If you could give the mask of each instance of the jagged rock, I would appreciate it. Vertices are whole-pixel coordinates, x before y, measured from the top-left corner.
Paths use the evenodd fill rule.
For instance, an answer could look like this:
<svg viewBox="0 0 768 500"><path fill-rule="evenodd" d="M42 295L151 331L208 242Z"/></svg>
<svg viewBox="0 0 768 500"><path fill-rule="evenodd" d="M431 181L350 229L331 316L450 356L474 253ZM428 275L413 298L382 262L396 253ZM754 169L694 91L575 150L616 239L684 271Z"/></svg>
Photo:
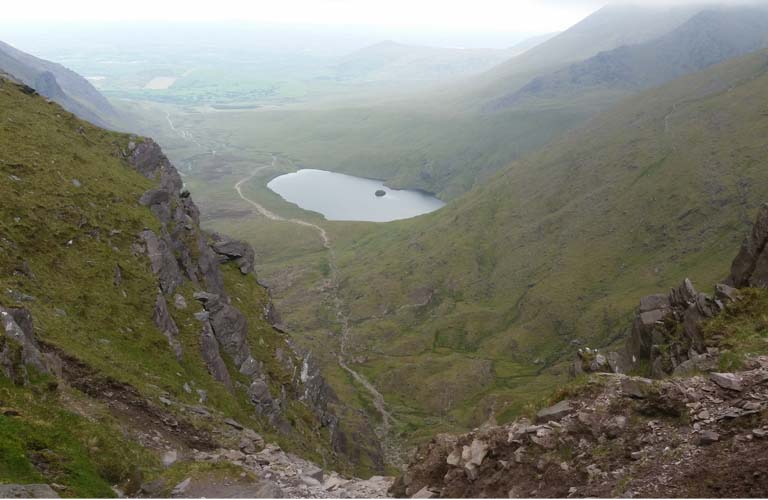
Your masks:
<svg viewBox="0 0 768 500"><path fill-rule="evenodd" d="M153 320L155 324L164 334L167 338L170 346L177 360L181 361L183 356L181 344L178 339L179 330L169 312L165 298L162 293L158 293L153 316Z"/></svg>
<svg viewBox="0 0 768 500"><path fill-rule="evenodd" d="M743 390L741 380L738 376L732 373L710 373L710 379L722 388L739 392Z"/></svg>
<svg viewBox="0 0 768 500"><path fill-rule="evenodd" d="M145 192L140 198L139 203L144 206L151 206L169 202L171 198L171 194L165 189L158 188L156 189L151 189Z"/></svg>
<svg viewBox="0 0 768 500"><path fill-rule="evenodd" d="M191 483L191 478L186 478L175 486L172 491L172 496L178 496L182 495L186 492L189 487Z"/></svg>
<svg viewBox="0 0 768 500"><path fill-rule="evenodd" d="M27 381L27 367L31 367L42 373L49 373L47 359L42 353L35 337L31 313L25 309L7 309L0 306L0 325L2 329L0 333L0 368L6 377L21 385Z"/></svg>
<svg viewBox="0 0 768 500"><path fill-rule="evenodd" d="M552 429L545 426L540 426L536 431L530 438L532 442L546 449L551 449L555 448L556 444L555 433Z"/></svg>
<svg viewBox="0 0 768 500"><path fill-rule="evenodd" d="M162 151L159 145L151 139L147 138L142 142L137 144L128 157L128 162L140 173L149 179L160 181L162 187L175 194L179 192L183 184L179 174Z"/></svg>
<svg viewBox="0 0 768 500"><path fill-rule="evenodd" d="M715 298L725 303L736 302L739 298L739 293L738 289L732 287L726 284L717 284L715 291Z"/></svg>
<svg viewBox="0 0 768 500"><path fill-rule="evenodd" d="M673 307L678 307L685 308L696 300L697 293L691 281L687 277L679 287L671 290L670 295L670 302Z"/></svg>
<svg viewBox="0 0 768 500"><path fill-rule="evenodd" d="M243 363L240 367L239 372L244 375L250 378L258 377L262 375L262 368L261 363L251 356L249 356Z"/></svg>
<svg viewBox="0 0 768 500"><path fill-rule="evenodd" d="M623 356L619 353L615 352L610 352L607 356L608 364L610 369L612 373L621 374L626 373L627 369L627 365L626 361Z"/></svg>
<svg viewBox="0 0 768 500"><path fill-rule="evenodd" d="M768 204L763 204L759 210L749 236L745 239L737 256L732 263L729 284L739 288L750 286L760 286L765 287L767 283L768 269L764 258L762 258L768 238Z"/></svg>
<svg viewBox="0 0 768 500"><path fill-rule="evenodd" d="M273 403L273 399L270 392L268 384L263 379L255 379L248 388L248 395L250 399L257 407L261 407L267 409L271 407Z"/></svg>
<svg viewBox="0 0 768 500"><path fill-rule="evenodd" d="M624 395L637 399L642 399L647 397L651 393L653 381L649 379L637 377L626 377L621 379L621 390Z"/></svg>
<svg viewBox="0 0 768 500"><path fill-rule="evenodd" d="M231 239L225 236L216 234L214 237L215 241L211 247L216 253L223 257L223 261L231 260L235 260L242 274L250 274L253 270L255 257L255 253L253 249L248 243L238 240Z"/></svg>
<svg viewBox="0 0 768 500"><path fill-rule="evenodd" d="M573 406L571 400L563 400L552 406L540 410L537 414L537 422L557 421L573 411Z"/></svg>
<svg viewBox="0 0 768 500"><path fill-rule="evenodd" d="M633 323L629 340L627 344L628 356L633 361L650 358L650 354L653 343L654 330L659 322L670 312L666 310L656 310L640 312Z"/></svg>
<svg viewBox="0 0 768 500"><path fill-rule="evenodd" d="M0 498L60 498L58 494L47 484L0 484Z"/></svg>
<svg viewBox="0 0 768 500"><path fill-rule="evenodd" d="M224 301L220 295L203 292L195 293L195 299L199 300L210 316L209 320L215 336L221 345L225 353L232 357L235 364L239 369L245 361L251 357L247 342L247 322L244 315L234 307Z"/></svg>
<svg viewBox="0 0 768 500"><path fill-rule="evenodd" d="M231 418L227 418L223 420L224 423L238 430L242 430L245 428L239 423Z"/></svg>
<svg viewBox="0 0 768 500"><path fill-rule="evenodd" d="M167 234L163 234L162 237L158 237L152 230L145 230L139 235L145 244L153 273L158 276L160 287L164 294L171 294L183 282L183 278L182 274L172 250Z"/></svg>
<svg viewBox="0 0 768 500"><path fill-rule="evenodd" d="M177 294L176 294L174 298L174 305L177 310L184 310L187 308L187 304L186 300L183 295Z"/></svg>
<svg viewBox="0 0 768 500"><path fill-rule="evenodd" d="M204 236L200 235L198 239L198 250L199 254L198 263L198 270L202 277L206 290L222 297L225 293L223 276L219 267L219 264L215 254L208 244Z"/></svg>
<svg viewBox="0 0 768 500"><path fill-rule="evenodd" d="M242 452L248 454L254 454L264 448L265 443L263 438L257 433L251 429L244 429L239 443L239 447Z"/></svg>
<svg viewBox="0 0 768 500"><path fill-rule="evenodd" d="M232 384L230 376L225 363L221 357L218 342L215 337L209 321L203 321L203 328L201 338L201 355L212 377L223 384L230 390L232 390Z"/></svg>
<svg viewBox="0 0 768 500"><path fill-rule="evenodd" d="M655 294L641 298L639 311L642 313L652 311L669 309L671 306L668 294Z"/></svg>
<svg viewBox="0 0 768 500"><path fill-rule="evenodd" d="M488 453L488 444L482 440L474 439L470 445L471 446L464 446L462 453L462 459L465 464L470 464L474 466L480 466Z"/></svg>

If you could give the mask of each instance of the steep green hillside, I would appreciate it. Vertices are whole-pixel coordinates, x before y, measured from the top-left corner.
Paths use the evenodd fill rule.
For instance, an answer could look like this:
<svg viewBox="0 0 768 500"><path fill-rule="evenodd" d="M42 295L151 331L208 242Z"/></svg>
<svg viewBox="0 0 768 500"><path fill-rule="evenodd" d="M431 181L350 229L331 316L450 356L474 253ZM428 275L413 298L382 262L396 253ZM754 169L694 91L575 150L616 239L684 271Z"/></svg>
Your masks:
<svg viewBox="0 0 768 500"><path fill-rule="evenodd" d="M764 52L729 62L626 101L541 152L512 165L485 184L438 212L410 221L388 224L363 236L341 237L337 253L343 276L343 296L349 307L360 368L379 386L401 416L404 430L412 431L427 422L435 426L474 426L493 414L507 419L544 388L552 386L565 372L557 363L578 344L605 345L622 335L638 295L676 285L685 275L701 283L715 282L727 274L726 263L737 248L756 206L768 196L765 139L768 129L768 53Z"/></svg>
<svg viewBox="0 0 768 500"><path fill-rule="evenodd" d="M328 466L351 467L334 452L334 419L323 407L332 396L305 359L294 353L286 337L268 323L269 298L237 252L248 254L239 243L211 237L200 231L194 204L180 188L178 174L153 142L96 128L16 84L0 79L0 355L0 483L54 482L62 496L114 496L113 486L134 495L142 483L160 477L177 481L196 471L241 474L226 463L215 464L190 461L196 451L237 446L238 434L223 420L231 419ZM171 469L163 468L159 458L171 450L179 456ZM303 364L306 374L299 380L297 368Z"/></svg>

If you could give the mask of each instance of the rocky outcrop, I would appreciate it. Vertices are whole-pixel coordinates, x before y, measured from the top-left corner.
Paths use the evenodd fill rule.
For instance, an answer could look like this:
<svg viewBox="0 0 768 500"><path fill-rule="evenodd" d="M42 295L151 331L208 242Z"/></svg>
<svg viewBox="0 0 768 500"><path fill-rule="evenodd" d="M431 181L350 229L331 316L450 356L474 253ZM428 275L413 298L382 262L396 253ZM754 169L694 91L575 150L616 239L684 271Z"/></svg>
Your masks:
<svg viewBox="0 0 768 500"><path fill-rule="evenodd" d="M0 498L60 498L58 494L47 484L4 484L0 486Z"/></svg>
<svg viewBox="0 0 768 500"><path fill-rule="evenodd" d="M167 337L169 345L176 356L177 360L181 361L183 356L181 344L178 339L179 330L168 309L165 297L162 293L158 293L156 300L153 320L155 324L164 334Z"/></svg>
<svg viewBox="0 0 768 500"><path fill-rule="evenodd" d="M569 399L541 412L536 424L523 417L505 426L488 426L460 436L440 435L419 448L410 466L396 481L391 491L396 497L487 498L566 497L705 497L722 496L722 491L758 494L768 486L762 468L768 461L765 440L768 436L768 419L764 413L768 406L768 358L757 358L752 361L755 368L744 372L693 377L679 380L654 381L617 374L596 374Z"/></svg>
<svg viewBox="0 0 768 500"><path fill-rule="evenodd" d="M151 268L154 274L158 276L159 285L163 293L167 295L172 294L184 279L173 251L169 235L166 232L159 237L152 231L148 229L142 232L139 236L145 247L139 247L141 251L145 251L150 261Z"/></svg>
<svg viewBox="0 0 768 500"><path fill-rule="evenodd" d="M203 324L201 338L201 353L202 357L205 362L209 372L213 378L224 385L227 389L231 391L233 387L230 376L225 363L222 358L219 349L219 344L215 337L210 323L207 319L207 312L202 320Z"/></svg>
<svg viewBox="0 0 768 500"><path fill-rule="evenodd" d="M220 256L220 260L225 262L233 259L238 266L242 274L248 274L252 272L254 268L255 253L252 247L243 241L231 239L215 232L212 236L214 242L211 246L214 252Z"/></svg>
<svg viewBox="0 0 768 500"><path fill-rule="evenodd" d="M572 373L593 373L578 388L569 390L569 398L537 411L535 424L525 417L505 426L486 426L462 436L439 435L419 449L413 461L391 490L395 496L416 498L435 497L711 497L727 495L759 496L768 490L768 478L763 477L768 458L764 441L768 436L768 356L746 355L743 372L719 372L720 348L717 337L705 338L703 322L720 314L730 303L742 300L738 287L766 287L768 272L768 204L761 208L753 229L734 261L728 284L717 284L713 296L697 292L688 278L668 293L642 297L622 351L603 354L594 349L580 348ZM631 377L620 373L629 370L646 373L653 378Z"/></svg>
<svg viewBox="0 0 768 500"><path fill-rule="evenodd" d="M631 368L637 368L645 361L649 363L652 375L656 377L671 374L683 364L709 354L700 326L703 320L714 317L723 310L727 296L720 298L697 292L690 280L685 279L682 284L665 295L655 295L643 298L632 326L629 338L626 344L625 356Z"/></svg>
<svg viewBox="0 0 768 500"><path fill-rule="evenodd" d="M224 358L230 359L236 370L250 381L244 389L255 410L268 418L279 429L289 433L290 427L281 414L286 396L285 387L280 394L274 393L271 380L263 365L253 354L248 339L249 327L245 316L231 301L225 286L221 265L232 261L245 276L253 272L256 253L249 244L216 233L209 235L199 229L199 211L186 190L182 191L183 183L177 171L153 140L133 140L121 154L142 175L157 182L159 186L144 192L137 202L149 208L161 223L160 232L146 229L139 235L140 244L135 246L136 253L146 253L153 273L157 276L160 292L156 299L153 321L166 336L175 355L180 359L183 355L177 338L178 330L166 302L172 298L177 305L179 299L173 295L185 281L191 282L196 290L195 297L204 309L195 315L202 324L200 342L201 354L212 377L231 391L237 388L236 377L228 371ZM298 376L296 368L302 358L287 341L284 349L280 349L280 361L288 373L292 373L293 387L290 392L297 394L316 414L322 425L328 427L333 440L336 434L337 420L328 409L327 402L329 390L314 364L306 377ZM270 308L264 314L269 315Z"/></svg>
<svg viewBox="0 0 768 500"><path fill-rule="evenodd" d="M768 204L764 204L759 210L751 232L742 244L741 248L731 267L731 271L728 284L737 288L748 287L768 287L768 251L765 250L768 243Z"/></svg>
<svg viewBox="0 0 768 500"><path fill-rule="evenodd" d="M40 373L50 373L49 367L54 361L42 352L34 334L32 317L28 310L20 308L6 308L0 307L0 324L2 328L0 332L0 369L4 375L12 380L17 384L22 385L28 381L28 369L33 369Z"/></svg>
<svg viewBox="0 0 768 500"><path fill-rule="evenodd" d="M596 372L623 373L629 370L638 370L647 363L649 375L657 378L669 375L685 376L702 371L710 371L715 368L719 354L715 344L704 339L701 330L702 322L719 314L727 304L739 300L739 288L749 287L768 288L768 204L764 204L759 210L751 231L743 243L738 254L732 263L730 275L725 283L717 284L713 296L697 292L690 280L685 279L681 285L666 294L654 294L642 298L627 337L624 350L603 355L590 349L580 349L571 370L573 374Z"/></svg>

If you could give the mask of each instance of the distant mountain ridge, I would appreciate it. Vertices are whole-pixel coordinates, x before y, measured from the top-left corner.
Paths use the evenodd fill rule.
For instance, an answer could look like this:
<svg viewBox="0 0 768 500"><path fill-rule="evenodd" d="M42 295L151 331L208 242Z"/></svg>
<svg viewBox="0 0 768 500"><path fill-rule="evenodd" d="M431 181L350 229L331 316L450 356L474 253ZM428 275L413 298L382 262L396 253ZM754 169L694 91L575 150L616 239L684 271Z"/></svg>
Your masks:
<svg viewBox="0 0 768 500"><path fill-rule="evenodd" d="M56 102L66 109L79 117L99 126L113 129L117 128L120 120L118 113L104 96L83 77L59 64L35 57L0 41L0 70L12 76L20 82L33 88L42 95Z"/></svg>
<svg viewBox="0 0 768 500"><path fill-rule="evenodd" d="M387 40L358 50L342 58L334 68L338 78L344 80L376 81L399 80L411 81L416 80L440 80L480 73L530 48L523 45L506 49L462 48L435 47L405 44Z"/></svg>
<svg viewBox="0 0 768 500"><path fill-rule="evenodd" d="M635 5L617 5L604 7L570 28L549 40L479 76L475 84L480 97L489 101L516 90L532 78L544 72L559 69L566 65L587 59L603 51L609 51L625 45L631 45L643 43L656 39L674 30L702 10L701 6L690 5L664 8Z"/></svg>
<svg viewBox="0 0 768 500"><path fill-rule="evenodd" d="M562 70L536 78L519 90L494 102L493 107L505 107L520 103L530 98L546 98L569 97L587 92L600 90L635 91L663 84L686 74L701 70L725 60L743 55L768 46L768 9L761 8L708 10L701 12L668 34L658 39L638 45L626 45L610 51L603 52L585 61L574 64Z"/></svg>

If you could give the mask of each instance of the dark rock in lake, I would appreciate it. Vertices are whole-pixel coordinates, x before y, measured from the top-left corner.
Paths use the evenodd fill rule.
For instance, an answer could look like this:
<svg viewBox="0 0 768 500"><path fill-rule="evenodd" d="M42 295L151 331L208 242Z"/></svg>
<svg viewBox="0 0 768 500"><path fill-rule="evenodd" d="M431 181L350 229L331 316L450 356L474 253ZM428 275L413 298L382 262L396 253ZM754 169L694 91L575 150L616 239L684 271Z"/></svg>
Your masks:
<svg viewBox="0 0 768 500"><path fill-rule="evenodd" d="M375 196L379 197L383 197L386 195L386 191L382 190L378 190L375 192Z"/></svg>

